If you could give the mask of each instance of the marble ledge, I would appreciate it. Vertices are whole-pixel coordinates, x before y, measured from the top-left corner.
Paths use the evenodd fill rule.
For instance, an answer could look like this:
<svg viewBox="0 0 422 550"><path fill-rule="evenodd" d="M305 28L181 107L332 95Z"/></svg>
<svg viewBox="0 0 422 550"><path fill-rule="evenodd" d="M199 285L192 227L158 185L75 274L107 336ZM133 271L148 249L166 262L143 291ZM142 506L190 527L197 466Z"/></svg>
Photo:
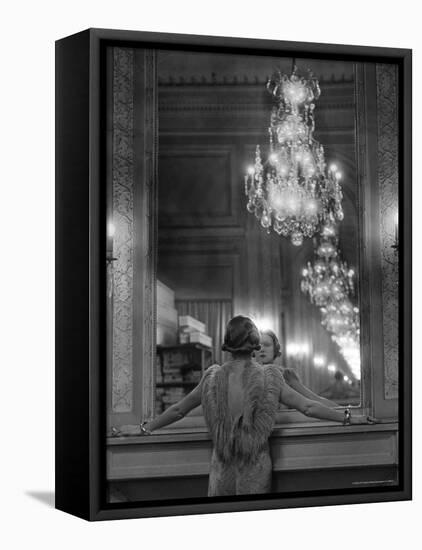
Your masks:
<svg viewBox="0 0 422 550"><path fill-rule="evenodd" d="M389 432L398 432L399 426L397 421L393 420L383 420L382 422L372 425L368 424L345 426L327 422L315 424L303 423L297 423L286 426L276 426L273 431L270 439L281 437L303 437L340 434L355 434ZM210 441L210 434L202 428L191 429L185 428L186 429L171 430L167 429L149 436L136 436L108 437L106 441L107 446L142 445L146 444L175 443L203 441Z"/></svg>

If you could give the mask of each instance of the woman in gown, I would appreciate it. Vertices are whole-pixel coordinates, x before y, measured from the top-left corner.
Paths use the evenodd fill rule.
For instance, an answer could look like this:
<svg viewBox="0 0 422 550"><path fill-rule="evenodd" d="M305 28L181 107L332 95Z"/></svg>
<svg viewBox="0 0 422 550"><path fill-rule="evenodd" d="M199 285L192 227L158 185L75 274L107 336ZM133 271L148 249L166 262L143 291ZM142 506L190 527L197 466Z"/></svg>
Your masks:
<svg viewBox="0 0 422 550"><path fill-rule="evenodd" d="M280 402L309 416L349 424L360 424L374 422L368 417L351 415L329 408L318 402L302 396L285 383L280 367L275 365L262 366L253 359L252 354L260 349L260 334L253 322L248 317L236 316L228 323L222 349L231 353L231 360L221 365L213 365L207 369L197 387L179 402L170 407L155 419L141 424L141 432L145 435L182 418L194 408L202 404L205 419L212 438L213 446L210 468L208 496L216 496L267 493L271 491L272 467L269 444L269 437L274 425L277 412Z"/></svg>

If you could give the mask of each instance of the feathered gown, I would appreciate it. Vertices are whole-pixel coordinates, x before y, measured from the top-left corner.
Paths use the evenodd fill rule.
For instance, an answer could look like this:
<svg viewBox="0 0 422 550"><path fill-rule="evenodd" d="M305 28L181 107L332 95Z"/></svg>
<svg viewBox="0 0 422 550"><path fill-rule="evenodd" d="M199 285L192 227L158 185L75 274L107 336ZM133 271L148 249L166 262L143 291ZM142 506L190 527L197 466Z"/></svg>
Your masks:
<svg viewBox="0 0 422 550"><path fill-rule="evenodd" d="M213 441L213 448L210 469L208 496L214 496L267 493L271 491L272 465L269 447L269 437L274 425L278 407L283 377L279 368L273 365L264 367L250 360L245 366L242 375L244 394L242 411L235 418L231 417L228 405L228 382L230 371L229 364L211 366L206 372L202 384L202 403L205 419Z"/></svg>

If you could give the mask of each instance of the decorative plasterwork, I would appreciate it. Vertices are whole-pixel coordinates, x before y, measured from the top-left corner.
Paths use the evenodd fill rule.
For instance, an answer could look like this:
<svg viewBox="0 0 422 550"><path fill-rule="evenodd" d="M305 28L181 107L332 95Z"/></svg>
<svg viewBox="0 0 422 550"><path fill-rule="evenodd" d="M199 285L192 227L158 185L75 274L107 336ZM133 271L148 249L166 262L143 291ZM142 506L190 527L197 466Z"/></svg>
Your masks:
<svg viewBox="0 0 422 550"><path fill-rule="evenodd" d="M113 48L113 94L112 183L113 221L115 228L113 247L113 255L116 259L114 264L113 327L112 408L113 412L128 412L132 409L133 395L133 358L132 353L133 345L133 247L134 227L133 204L134 195L133 154L133 49Z"/></svg>
<svg viewBox="0 0 422 550"><path fill-rule="evenodd" d="M378 176L380 203L381 262L382 278L384 354L385 384L385 399L398 398L398 255L393 246L395 236L395 223L398 207L398 117L397 102L398 98L397 81L397 66L389 64L377 64L376 69L377 92L378 128Z"/></svg>

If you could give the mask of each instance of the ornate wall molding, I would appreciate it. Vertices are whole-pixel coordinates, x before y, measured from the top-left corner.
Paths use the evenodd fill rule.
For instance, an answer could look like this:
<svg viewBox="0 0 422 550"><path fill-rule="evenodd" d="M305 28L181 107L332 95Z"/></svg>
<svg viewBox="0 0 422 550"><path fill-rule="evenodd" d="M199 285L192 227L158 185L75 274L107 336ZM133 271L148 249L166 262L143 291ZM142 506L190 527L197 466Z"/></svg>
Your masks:
<svg viewBox="0 0 422 550"><path fill-rule="evenodd" d="M156 56L156 50L143 50L142 61L138 62L137 70L143 72L142 76L137 76L142 87L144 100L141 104L137 119L142 116L143 136L137 143L135 148L139 156L141 143L143 148L138 174L139 199L143 206L141 218L138 222L138 240L136 244L140 250L137 265L138 273L142 273L142 287L140 291L136 314L138 318L142 320L142 329L140 326L141 344L137 344L138 359L139 363L138 367L141 372L141 387L137 392L141 394L142 404L142 418L147 419L153 417L155 406L156 323L157 319L156 304L156 287L157 279L156 275L157 255L157 225L158 177L157 170L158 132Z"/></svg>
<svg viewBox="0 0 422 550"><path fill-rule="evenodd" d="M134 185L133 165L134 161L133 140L133 88L134 84L133 63L133 49L113 48L113 109L112 122L113 126L112 149L112 180L113 222L115 229L113 244L113 255L116 259L114 267L113 314L112 388L112 410L119 413L131 411L133 399L133 357L132 353L133 333L133 280L134 274L133 259L134 219L133 213Z"/></svg>
<svg viewBox="0 0 422 550"><path fill-rule="evenodd" d="M238 112L238 111L250 114L251 111L264 112L268 112L268 107L264 108L262 103L242 103L236 102L231 104L229 103L211 103L203 104L187 102L173 103L162 101L160 103L159 108L161 112L191 111L208 112L224 112L229 111ZM330 110L352 110L355 106L353 102L344 101L346 102L330 102L318 104L318 111Z"/></svg>
<svg viewBox="0 0 422 550"><path fill-rule="evenodd" d="M188 77L180 76L173 76L159 77L158 82L159 86L167 86L171 87L180 86L238 86L242 85L257 86L265 86L269 76L265 79L259 76L243 75L220 76L213 73L210 75L205 75L197 76L193 75ZM331 78L323 79L319 79L319 82L325 86L333 84L344 83L353 83L355 79L344 76L338 77L332 76Z"/></svg>
<svg viewBox="0 0 422 550"><path fill-rule="evenodd" d="M156 176L157 127L156 98L156 71L155 52L151 50L136 50L129 48L113 48L111 63L112 84L111 95L111 105L112 111L110 128L112 165L111 170L111 212L114 226L113 247L112 254L115 259L113 267L112 328L111 411L114 415L113 422L127 423L150 417L153 410L155 346L156 254L156 209L157 193Z"/></svg>
<svg viewBox="0 0 422 550"><path fill-rule="evenodd" d="M395 231L395 218L398 207L398 113L397 66L389 64L377 64L376 69L378 122L378 178L380 202L379 206L380 210L381 257L383 313L384 355L384 371L385 377L384 390L386 399L398 398L398 257L396 252L393 248Z"/></svg>

